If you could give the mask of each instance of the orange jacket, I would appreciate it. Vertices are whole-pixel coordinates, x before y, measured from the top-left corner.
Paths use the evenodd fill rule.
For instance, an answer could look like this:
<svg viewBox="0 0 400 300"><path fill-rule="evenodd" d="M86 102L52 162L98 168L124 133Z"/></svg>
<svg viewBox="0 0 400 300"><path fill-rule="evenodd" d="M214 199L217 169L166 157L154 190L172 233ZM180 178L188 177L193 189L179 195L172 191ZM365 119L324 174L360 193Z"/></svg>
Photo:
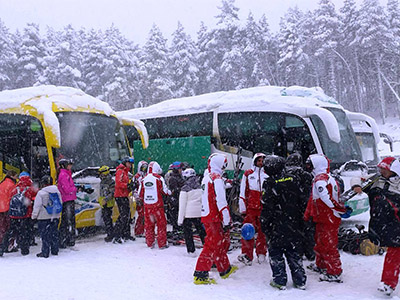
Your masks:
<svg viewBox="0 0 400 300"><path fill-rule="evenodd" d="M10 202L12 194L11 194L16 184L11 178L7 177L6 177L3 182L0 183L0 212L7 212L9 209Z"/></svg>

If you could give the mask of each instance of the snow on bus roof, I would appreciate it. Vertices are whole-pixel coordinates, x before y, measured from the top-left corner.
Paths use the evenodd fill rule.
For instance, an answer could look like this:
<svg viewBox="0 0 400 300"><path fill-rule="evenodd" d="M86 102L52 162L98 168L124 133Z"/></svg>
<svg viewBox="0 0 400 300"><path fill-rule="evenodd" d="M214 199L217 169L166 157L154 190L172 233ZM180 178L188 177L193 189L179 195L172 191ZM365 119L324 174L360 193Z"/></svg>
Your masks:
<svg viewBox="0 0 400 300"><path fill-rule="evenodd" d="M84 93L81 90L69 87L62 87L46 85L41 86L31 87L12 90L8 90L0 92L0 112L17 107L22 108L25 106L32 106L41 115L43 115L44 122L46 126L50 127L56 138L58 143L60 144L60 131L58 119L52 109L53 104L54 104L61 108L67 109L86 111L100 111L107 115L115 114L108 103L104 102Z"/></svg>
<svg viewBox="0 0 400 300"><path fill-rule="evenodd" d="M120 116L144 119L154 117L161 117L197 113L216 110L220 112L229 111L256 111L284 109L286 107L303 109L309 107L337 107L342 108L334 99L324 94L323 90L320 87L308 88L297 86L288 87L270 86L264 86L233 91L219 92L200 95L191 97L187 97L168 100L143 108L139 108L118 112L116 113Z"/></svg>

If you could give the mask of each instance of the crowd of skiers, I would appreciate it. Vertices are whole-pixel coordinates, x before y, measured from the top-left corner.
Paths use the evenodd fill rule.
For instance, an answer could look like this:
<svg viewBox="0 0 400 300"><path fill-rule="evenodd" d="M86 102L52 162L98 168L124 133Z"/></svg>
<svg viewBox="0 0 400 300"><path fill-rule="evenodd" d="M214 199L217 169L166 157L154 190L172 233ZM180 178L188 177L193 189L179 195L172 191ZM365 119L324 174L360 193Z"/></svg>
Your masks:
<svg viewBox="0 0 400 300"><path fill-rule="evenodd" d="M243 224L253 224L256 235L251 239L241 239L241 253L238 257L239 262L251 267L254 257L254 249L258 263L264 263L268 254L272 275L271 286L283 290L287 286L286 260L292 276L293 284L296 288L305 289L307 279L303 264L303 256L310 260L316 260L307 267L319 273L321 281L342 282L342 270L338 246L338 232L342 216L349 213L349 209L340 200L340 186L329 170L329 159L319 154L310 155L304 165L302 156L295 153L286 158L257 152L252 161L252 167L244 172L240 184L239 211L243 218ZM212 267L216 268L222 278L227 278L239 268L230 263L227 253L230 246L231 208L228 204L226 190L233 184L223 175L228 163L225 155L214 153L208 158L208 166L199 182L200 177L187 163L173 162L164 178L159 164L155 162L138 162L138 172L132 177L130 173L134 162L133 158L125 156L117 168L114 181L108 166L101 166L98 171L100 182L100 202L106 234L105 241L118 243L144 236L148 247L168 248L167 235L167 218L174 232L183 232L188 254L195 253L192 226L196 229L203 244L194 272L194 284L212 284L216 281L208 275ZM58 162L60 168L56 186L50 176L44 176L40 181L39 191L33 184L28 172L8 171L0 186L0 257L5 252L16 251L13 247L15 238L22 255L28 255L30 246L34 243L33 219L37 219L42 243L41 252L36 256L47 258L50 254L58 256L59 248L73 247L75 243L75 214L74 203L77 191L71 175L72 160L62 159ZM381 175L368 191L371 208L370 237L372 242L388 247L379 290L389 296L397 286L400 269L400 162L391 156L382 160L378 165ZM133 237L129 226L132 222L129 197L131 192L135 198L137 215ZM23 215L14 214L13 199L20 195L24 200L27 208ZM62 200L62 210L48 210L49 203L53 201L55 196ZM113 225L112 215L115 202L119 212L118 220ZM360 184L354 184L354 190L360 192Z"/></svg>

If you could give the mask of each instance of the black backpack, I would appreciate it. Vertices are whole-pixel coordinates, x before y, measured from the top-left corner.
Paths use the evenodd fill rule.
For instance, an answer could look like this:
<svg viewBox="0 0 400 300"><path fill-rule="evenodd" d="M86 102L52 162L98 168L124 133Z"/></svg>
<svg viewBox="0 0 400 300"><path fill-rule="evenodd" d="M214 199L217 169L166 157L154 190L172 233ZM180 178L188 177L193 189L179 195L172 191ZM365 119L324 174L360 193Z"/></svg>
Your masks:
<svg viewBox="0 0 400 300"><path fill-rule="evenodd" d="M27 214L27 210L28 206L26 205L26 201L25 192L27 191L28 187L26 187L22 192L18 186L17 188L17 194L13 195L10 201L9 215L13 217L23 217Z"/></svg>

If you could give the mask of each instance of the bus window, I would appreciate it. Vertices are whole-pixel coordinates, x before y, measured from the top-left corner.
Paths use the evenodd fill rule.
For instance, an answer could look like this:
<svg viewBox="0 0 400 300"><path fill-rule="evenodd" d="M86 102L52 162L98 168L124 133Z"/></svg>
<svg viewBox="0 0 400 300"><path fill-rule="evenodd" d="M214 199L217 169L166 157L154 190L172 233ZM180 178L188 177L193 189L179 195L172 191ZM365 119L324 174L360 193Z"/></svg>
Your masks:
<svg viewBox="0 0 400 300"><path fill-rule="evenodd" d="M311 120L315 128L321 144L324 153L332 162L332 169L338 168L344 163L350 160L362 160L361 155L360 149L356 139L352 128L350 123L347 118L344 111L338 109L328 108L327 109L332 112L337 120L339 125L340 137L341 139L339 143L336 143L331 140L328 135L325 126L322 121L318 116L311 116Z"/></svg>
<svg viewBox="0 0 400 300"><path fill-rule="evenodd" d="M22 115L0 114L0 159L3 163L3 172L7 169L13 169L18 172L25 170L30 171L32 179L39 179L44 175L49 173L49 165L46 144L41 124L37 119L31 116Z"/></svg>
<svg viewBox="0 0 400 300"><path fill-rule="evenodd" d="M240 147L253 153L260 152L279 155L285 157L295 152L299 152L305 158L312 152L315 147L306 124L299 118L295 116L283 113L267 112L234 112L232 113L222 113L218 114L218 125L222 143L231 146Z"/></svg>
<svg viewBox="0 0 400 300"><path fill-rule="evenodd" d="M72 112L63 112L61 113L56 113L60 123L61 141L61 147L56 150L56 160L63 157L72 158L74 161L73 170L80 170L89 167L107 165L114 168L117 164L117 160L129 155L128 147L125 138L121 136L119 121L115 118L99 114Z"/></svg>
<svg viewBox="0 0 400 300"><path fill-rule="evenodd" d="M179 137L200 136L212 136L212 132L213 112L204 113L185 115L168 117L149 119L143 120L147 129L150 139L173 138Z"/></svg>

